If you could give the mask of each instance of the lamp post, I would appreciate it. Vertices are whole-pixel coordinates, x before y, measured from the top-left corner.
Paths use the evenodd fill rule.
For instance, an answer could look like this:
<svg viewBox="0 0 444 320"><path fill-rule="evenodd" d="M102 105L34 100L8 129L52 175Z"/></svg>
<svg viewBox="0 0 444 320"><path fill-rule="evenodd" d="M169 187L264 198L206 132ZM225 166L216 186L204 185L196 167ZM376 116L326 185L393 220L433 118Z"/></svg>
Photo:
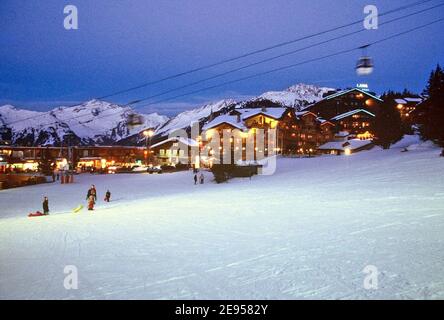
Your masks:
<svg viewBox="0 0 444 320"><path fill-rule="evenodd" d="M152 130L146 130L142 132L145 137L145 142L146 152L148 153L148 157L150 157L150 153L151 145L151 139L154 134L154 131ZM148 159L146 157L145 161L145 165L147 165L147 161ZM149 149L148 148L148 139L149 141Z"/></svg>

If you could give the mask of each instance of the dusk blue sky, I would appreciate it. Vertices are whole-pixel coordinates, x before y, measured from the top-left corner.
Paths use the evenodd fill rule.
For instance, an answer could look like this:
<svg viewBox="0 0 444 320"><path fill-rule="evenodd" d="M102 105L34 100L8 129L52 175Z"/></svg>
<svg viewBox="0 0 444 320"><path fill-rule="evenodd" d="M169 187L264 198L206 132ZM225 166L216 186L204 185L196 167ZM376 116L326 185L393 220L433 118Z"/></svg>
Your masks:
<svg viewBox="0 0 444 320"><path fill-rule="evenodd" d="M366 4L375 4L381 12L415 1L379 1L275 0L271 1L235 0L156 0L69 0L0 0L0 104L8 103L29 109L42 110L86 100L244 53L350 22L364 17L363 9ZM359 55L358 51L276 73L144 108L144 112L156 111L162 114L172 115L184 109L222 98L238 98L254 96L266 91L279 90L300 82L338 88L349 87L364 81L378 94L387 89L401 90L405 87L421 93L431 70L438 63L444 64L444 22L429 27L370 48L368 53L374 58L375 70L371 77L357 77L354 67ZM266 70L347 49L444 17L444 6L429 12L334 42L240 72L165 96L171 96ZM325 35L207 70L107 99L112 102L123 103L154 94L274 55L298 48L363 27L359 25L348 29ZM79 30L65 30L63 7L69 4L77 5L79 13ZM438 0L381 18L380 22L443 2Z"/></svg>

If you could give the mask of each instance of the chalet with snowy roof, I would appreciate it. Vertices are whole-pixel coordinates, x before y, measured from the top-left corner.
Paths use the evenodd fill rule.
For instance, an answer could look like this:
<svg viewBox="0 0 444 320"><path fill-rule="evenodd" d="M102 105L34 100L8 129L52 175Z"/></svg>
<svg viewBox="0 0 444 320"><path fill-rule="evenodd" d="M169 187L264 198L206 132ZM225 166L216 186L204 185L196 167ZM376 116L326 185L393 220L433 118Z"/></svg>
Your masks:
<svg viewBox="0 0 444 320"><path fill-rule="evenodd" d="M189 164L193 161L191 161L192 152L191 148L199 148L199 143L195 140L189 138L181 137L171 137L167 139L152 145L149 149L150 151L150 158L153 154L156 164L165 165L185 164Z"/></svg>
<svg viewBox="0 0 444 320"><path fill-rule="evenodd" d="M366 132L372 131L372 129L376 115L364 109L356 109L337 115L329 120L335 124L337 129L342 131L346 130L353 134L362 134Z"/></svg>
<svg viewBox="0 0 444 320"><path fill-rule="evenodd" d="M251 138L254 145L254 159L269 155L268 144L268 129L276 129L276 140L273 144L275 149L274 152L283 154L310 153L314 153L319 145L333 138L334 123L320 118L316 114L307 111L303 112L295 112L293 108L273 107L268 108L263 107L261 108L240 108L232 110L229 114L221 115L212 119L202 127L206 139L205 148L212 149L211 143L215 137L219 137L222 146L223 143L223 135L226 129L231 136L231 151L233 160L236 152L242 153L242 159L246 160L246 144ZM265 141L257 141L256 134L258 130L263 130L265 137ZM229 152L220 147L219 148L221 159ZM211 150L204 150L209 153L211 154Z"/></svg>
<svg viewBox="0 0 444 320"><path fill-rule="evenodd" d="M357 136L361 139L363 138L368 139L373 137L372 133L372 129L376 117L383 101L373 93L361 87L343 90L327 96L318 102L310 106L306 109L320 117L334 123L336 132L341 131L347 131Z"/></svg>
<svg viewBox="0 0 444 320"><path fill-rule="evenodd" d="M412 117L411 116L414 111L415 110L417 105L421 103L423 99L419 97L402 97L404 98L399 98L395 99L395 102L403 120L409 122L413 121Z"/></svg>
<svg viewBox="0 0 444 320"><path fill-rule="evenodd" d="M262 107L262 108L234 109L228 114L223 114L211 119L202 128L204 138L203 153L210 158L219 155L218 163L234 163L238 160L247 160L247 143L253 150L253 159L262 158L269 154L268 146L272 144L274 149L273 152L279 152L286 143L285 135L281 128L284 123L289 122L291 118L295 118L294 110L290 108L283 108L279 107L269 108ZM268 141L269 129L276 129L276 141ZM263 140L259 141L257 137L257 130L263 130L264 136ZM230 145L230 150L225 150L223 146ZM223 139L229 137L229 142Z"/></svg>
<svg viewBox="0 0 444 320"><path fill-rule="evenodd" d="M359 114L363 109L374 115L378 113L379 108L383 101L373 93L357 88L351 88L353 89L344 90L325 97L323 99L306 109L325 119L330 120L341 115L348 115L349 117L353 117L355 111L359 110Z"/></svg>
<svg viewBox="0 0 444 320"><path fill-rule="evenodd" d="M330 141L318 147L319 152L326 154L337 155L343 155L341 154L349 155L361 151L370 149L374 146L372 140L368 139L360 139L346 131L341 131L336 134L333 141Z"/></svg>

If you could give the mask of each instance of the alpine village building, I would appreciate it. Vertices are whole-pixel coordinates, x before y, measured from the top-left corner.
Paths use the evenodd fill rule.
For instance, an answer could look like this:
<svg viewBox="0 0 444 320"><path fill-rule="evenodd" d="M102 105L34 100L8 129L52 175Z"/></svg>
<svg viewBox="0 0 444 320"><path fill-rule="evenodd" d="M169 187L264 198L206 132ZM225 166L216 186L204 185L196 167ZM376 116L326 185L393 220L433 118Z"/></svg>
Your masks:
<svg viewBox="0 0 444 320"><path fill-rule="evenodd" d="M197 149L200 155L206 155L219 154L221 163L228 159L233 161L237 152L238 159L247 160L248 143L254 147L253 160L260 159L269 154L267 137L269 129L276 129L273 153L288 155L310 156L317 153L338 154L348 154L372 147L373 132L372 128L383 101L368 90L357 87L328 94L321 100L298 111L293 108L278 106L267 106L243 108L234 108L226 114L212 113L202 127L197 139L173 137L161 141L148 147L102 146L53 147L26 147L12 146L8 144L0 145L0 173L12 168L19 170L34 170L42 158L49 157L62 166L65 158L75 167L88 171L92 168L104 168L115 165L129 166L135 162L165 165L181 163L186 164L196 162L190 157L192 148ZM395 100L403 121L413 121L420 118L426 101L421 98L403 97ZM223 150L223 132L229 132L231 150ZM263 130L266 141L260 141L255 138L258 130ZM221 143L218 151L213 149L214 141L218 136Z"/></svg>
<svg viewBox="0 0 444 320"><path fill-rule="evenodd" d="M220 163L228 162L233 163L236 159L247 160L247 144L252 143L254 147L253 160L261 159L269 154L267 137L269 129L276 129L276 135L274 143L274 153L288 155L310 156L318 153L339 154L356 152L372 147L372 128L379 109L383 101L374 94L360 88L351 88L328 95L318 102L308 106L301 111L297 111L293 108L276 106L264 107L236 108L225 114L211 115L202 128L201 134L196 141L190 139L183 141L167 139L153 146L152 153L164 164L182 158L180 152L176 154L166 154L169 145L175 142L176 148L183 149L198 145L202 160L207 156L217 155ZM230 150L224 150L223 143L224 132L230 137ZM254 137L259 129L264 131L265 141L259 141ZM215 139L219 139L220 144L215 144ZM218 150L213 149L217 145Z"/></svg>

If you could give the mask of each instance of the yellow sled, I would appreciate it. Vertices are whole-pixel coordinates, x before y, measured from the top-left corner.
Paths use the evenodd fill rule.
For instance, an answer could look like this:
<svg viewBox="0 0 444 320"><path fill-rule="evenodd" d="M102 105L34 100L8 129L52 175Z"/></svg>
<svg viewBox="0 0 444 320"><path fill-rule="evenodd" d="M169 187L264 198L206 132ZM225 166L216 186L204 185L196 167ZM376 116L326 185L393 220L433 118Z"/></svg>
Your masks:
<svg viewBox="0 0 444 320"><path fill-rule="evenodd" d="M83 209L85 207L83 205L79 205L77 208L73 209L73 213L77 213Z"/></svg>

